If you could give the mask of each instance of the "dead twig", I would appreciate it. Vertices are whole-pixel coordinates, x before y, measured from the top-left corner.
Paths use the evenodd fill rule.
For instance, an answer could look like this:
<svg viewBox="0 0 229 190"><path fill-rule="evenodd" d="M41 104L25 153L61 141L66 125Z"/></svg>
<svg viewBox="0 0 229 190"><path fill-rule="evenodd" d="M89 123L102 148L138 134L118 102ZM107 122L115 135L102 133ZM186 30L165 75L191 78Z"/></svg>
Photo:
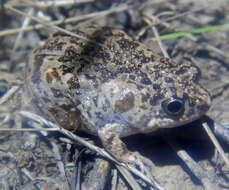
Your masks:
<svg viewBox="0 0 229 190"><path fill-rule="evenodd" d="M64 20L62 19L55 21L49 22L45 25L43 24L38 24L33 26L29 26L22 28L11 29L2 31L0 31L0 37L3 36L15 34L21 31L27 31L41 29L46 27L47 25L48 24L53 25L59 25L64 23L65 24L73 23L89 19L102 16L106 16L110 14L121 12L125 11L126 10L131 8L125 5L119 5L121 6L111 8L111 9L99 12L92 13L84 15L77 16L70 18Z"/></svg>
<svg viewBox="0 0 229 190"><path fill-rule="evenodd" d="M164 136L163 137L167 143L168 142L170 146L174 149L176 153L179 157L186 165L192 172L202 183L204 187L205 190L218 190L220 189L217 185L215 181L215 177L213 177L206 172L208 171L206 171L197 163L187 154L187 152L181 149L180 148L178 144L171 140Z"/></svg>
<svg viewBox="0 0 229 190"><path fill-rule="evenodd" d="M164 56L164 57L168 57L169 59L169 56L167 52L163 47L162 42L161 42L159 34L155 26L154 25L148 18L144 17L143 18L143 19L152 29L155 36L155 38Z"/></svg>
<svg viewBox="0 0 229 190"><path fill-rule="evenodd" d="M42 124L44 124L51 127L58 128L59 128L59 132L63 134L73 140L89 148L89 149L94 151L112 161L117 165L118 165L124 168L123 169L131 171L133 173L151 186L159 190L163 190L163 188L155 181L156 180L150 179L142 173L136 169L123 163L118 162L117 160L108 154L105 150L98 147L86 141L82 138L63 128L62 128L55 124L33 113L25 111L20 111L19 114L25 117L36 121Z"/></svg>
<svg viewBox="0 0 229 190"><path fill-rule="evenodd" d="M228 167L229 165L229 161L224 151L218 141L209 127L207 123L204 123L202 124L206 132L210 138L215 147L219 153L222 157L224 161L227 165Z"/></svg>

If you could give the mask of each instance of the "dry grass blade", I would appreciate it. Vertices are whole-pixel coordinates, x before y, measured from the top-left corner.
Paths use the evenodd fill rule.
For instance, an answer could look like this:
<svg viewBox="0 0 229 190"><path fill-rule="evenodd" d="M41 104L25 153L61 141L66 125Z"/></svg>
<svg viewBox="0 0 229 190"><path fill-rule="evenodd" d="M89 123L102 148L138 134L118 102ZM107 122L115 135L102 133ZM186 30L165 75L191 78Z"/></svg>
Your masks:
<svg viewBox="0 0 229 190"><path fill-rule="evenodd" d="M57 164L57 166L62 177L66 182L68 181L66 176L64 164L62 161L59 149L57 145L55 143L51 142L52 147L52 151L54 154ZM70 187L69 188L70 190Z"/></svg>
<svg viewBox="0 0 229 190"><path fill-rule="evenodd" d="M161 42L159 34L156 28L153 24L154 23L149 22L151 21L145 17L143 17L144 21L150 26L151 26L152 29L158 44L164 56L165 57L169 57L168 53L167 52L163 47L162 42Z"/></svg>
<svg viewBox="0 0 229 190"><path fill-rule="evenodd" d="M88 41L88 39L74 33L64 29L55 25L51 24L51 23L38 18L27 14L17 9L16 9L9 5L5 5L5 9L6 8L21 15L25 16L32 19L33 20L44 25L48 27L50 27L56 31L60 31L71 36L72 36Z"/></svg>
<svg viewBox="0 0 229 190"><path fill-rule="evenodd" d="M52 7L57 7L68 6L77 4L82 3L87 3L95 1L93 0L71 0L65 1L67 0L62 0L56 1L58 0L52 1L41 2L37 1L24 0L20 0L23 2L17 1L18 2L13 2L13 6L16 7L30 7L43 8L41 9Z"/></svg>
<svg viewBox="0 0 229 190"><path fill-rule="evenodd" d="M229 165L229 161L224 151L218 141L209 127L207 123L204 123L202 124L206 132L210 138L215 147L219 153L222 157L224 161L227 165L228 167Z"/></svg>
<svg viewBox="0 0 229 190"><path fill-rule="evenodd" d="M77 16L70 18L69 18L65 20L59 20L51 22L49 22L49 24L54 25L59 25L65 23L65 24L77 22L93 18L97 17L106 16L110 14L126 11L125 10L132 8L125 5L119 5L121 6L111 8L111 9L99 12L92 13L84 15ZM39 29L44 28L48 25L40 24L39 24L32 26L28 26L24 28L19 28L2 31L0 31L0 37L3 36L5 36L15 34L21 31L27 31Z"/></svg>
<svg viewBox="0 0 229 190"><path fill-rule="evenodd" d="M42 24L43 25L48 26L46 27L51 27L53 30L62 32L71 36L78 37L76 38L82 39L86 41L90 41L90 43L94 43L94 44L102 46L100 47L104 47L104 45L103 44L92 40L82 36L75 33L62 28L55 25L50 22L45 21L41 19L35 17L25 13L17 9L16 9L10 5L5 5L5 9L6 8L19 14L27 17L32 19L33 20Z"/></svg>
<svg viewBox="0 0 229 190"><path fill-rule="evenodd" d="M36 132L39 131L37 132L42 131L59 131L59 128L34 128L36 129L30 128L0 128L0 131L19 131L32 132ZM2 124L1 122L0 124Z"/></svg>
<svg viewBox="0 0 229 190"><path fill-rule="evenodd" d="M163 189L155 180L151 179L150 179L142 173L136 169L132 167L130 167L125 164L119 162L108 154L105 150L98 147L86 141L82 138L63 128L62 128L51 122L46 120L43 118L33 113L25 111L20 111L19 114L25 117L36 121L42 124L44 124L51 127L58 128L59 128L59 132L63 134L73 140L76 141L81 144L103 156L114 162L116 164L122 166L126 171L126 169L130 171L153 187L159 190L163 190Z"/></svg>
<svg viewBox="0 0 229 190"><path fill-rule="evenodd" d="M19 86L13 86L0 100L0 105L4 103L15 93L16 93L16 91L21 87Z"/></svg>
<svg viewBox="0 0 229 190"><path fill-rule="evenodd" d="M127 170L122 167L118 165L116 165L117 168L120 172L125 178L125 179L129 179L127 180L129 184L133 190L143 190L133 177L128 171L129 170Z"/></svg>
<svg viewBox="0 0 229 190"><path fill-rule="evenodd" d="M24 31L23 32L23 28L24 28L29 25L31 19L28 17L26 17L24 21L21 29L22 29L19 33L16 40L14 44L13 51L14 53L17 48L19 44L22 39ZM28 15L33 15L34 11L34 9L30 9L28 13Z"/></svg>
<svg viewBox="0 0 229 190"><path fill-rule="evenodd" d="M218 190L220 189L215 182L215 178L210 175L197 163L183 150L181 150L178 144L177 144L173 141L164 136L163 136L164 138L175 151L181 160L185 161L184 162L196 177L201 181L203 185L205 190Z"/></svg>
<svg viewBox="0 0 229 190"><path fill-rule="evenodd" d="M111 190L116 190L117 188L118 179L118 175L117 172L118 174L117 169L114 169L113 174L112 180L111 183L112 187Z"/></svg>

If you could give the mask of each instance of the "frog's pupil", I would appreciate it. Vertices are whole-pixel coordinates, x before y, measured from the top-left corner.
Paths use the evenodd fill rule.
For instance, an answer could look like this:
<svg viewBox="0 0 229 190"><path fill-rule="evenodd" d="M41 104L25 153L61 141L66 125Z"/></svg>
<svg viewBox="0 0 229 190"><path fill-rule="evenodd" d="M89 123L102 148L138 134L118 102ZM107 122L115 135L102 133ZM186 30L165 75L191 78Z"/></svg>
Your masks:
<svg viewBox="0 0 229 190"><path fill-rule="evenodd" d="M175 101L170 102L167 106L167 110L172 113L178 113L182 108L182 103L178 101L175 100Z"/></svg>
<svg viewBox="0 0 229 190"><path fill-rule="evenodd" d="M184 112L184 103L183 99L176 97L172 97L162 102L162 107L163 109L168 115L173 116L181 116Z"/></svg>

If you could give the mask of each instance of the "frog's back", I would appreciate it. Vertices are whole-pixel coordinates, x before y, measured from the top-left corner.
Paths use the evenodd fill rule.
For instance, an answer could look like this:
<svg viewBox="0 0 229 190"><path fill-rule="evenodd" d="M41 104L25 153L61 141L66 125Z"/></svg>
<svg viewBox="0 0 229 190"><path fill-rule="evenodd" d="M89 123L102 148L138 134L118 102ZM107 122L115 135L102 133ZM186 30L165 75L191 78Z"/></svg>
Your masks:
<svg viewBox="0 0 229 190"><path fill-rule="evenodd" d="M80 121L84 130L94 133L100 128L109 123L118 123L125 127L123 137L132 133L151 131L161 127L170 127L181 125L199 117L207 111L210 103L209 95L202 87L197 84L198 69L187 61L179 65L169 59L155 55L152 50L140 43L133 40L122 31L106 27L89 27L87 28L79 28L73 31L73 32L90 40L81 39L61 33L56 33L41 47L35 50L31 57L29 65L29 74L27 78L29 89L32 93L39 108L53 118L64 127L74 128L78 126ZM180 108L173 113L174 110L168 109L171 102Z"/></svg>

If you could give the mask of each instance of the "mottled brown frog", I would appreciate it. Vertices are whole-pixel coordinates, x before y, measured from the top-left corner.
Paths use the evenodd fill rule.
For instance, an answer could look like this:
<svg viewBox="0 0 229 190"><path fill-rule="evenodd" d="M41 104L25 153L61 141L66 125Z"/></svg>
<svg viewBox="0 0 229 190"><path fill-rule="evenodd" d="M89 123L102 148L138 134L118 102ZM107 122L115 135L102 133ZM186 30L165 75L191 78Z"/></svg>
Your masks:
<svg viewBox="0 0 229 190"><path fill-rule="evenodd" d="M34 104L44 116L48 119L56 122L65 128L73 130L78 129L99 136L106 150L110 152L113 156L122 161L138 164L145 161L138 153L130 152L123 143L120 138L134 134L141 133L149 133L161 128L170 128L180 126L197 119L203 115L210 108L210 97L208 92L198 84L199 71L197 67L189 62L183 62L179 64L169 59L155 54L153 50L144 45L134 40L121 30L115 29L108 27L95 27L90 27L73 29L74 33L88 39L87 40L66 34L58 32L46 41L44 45L34 50L29 60L27 75L27 88L33 99Z"/></svg>

